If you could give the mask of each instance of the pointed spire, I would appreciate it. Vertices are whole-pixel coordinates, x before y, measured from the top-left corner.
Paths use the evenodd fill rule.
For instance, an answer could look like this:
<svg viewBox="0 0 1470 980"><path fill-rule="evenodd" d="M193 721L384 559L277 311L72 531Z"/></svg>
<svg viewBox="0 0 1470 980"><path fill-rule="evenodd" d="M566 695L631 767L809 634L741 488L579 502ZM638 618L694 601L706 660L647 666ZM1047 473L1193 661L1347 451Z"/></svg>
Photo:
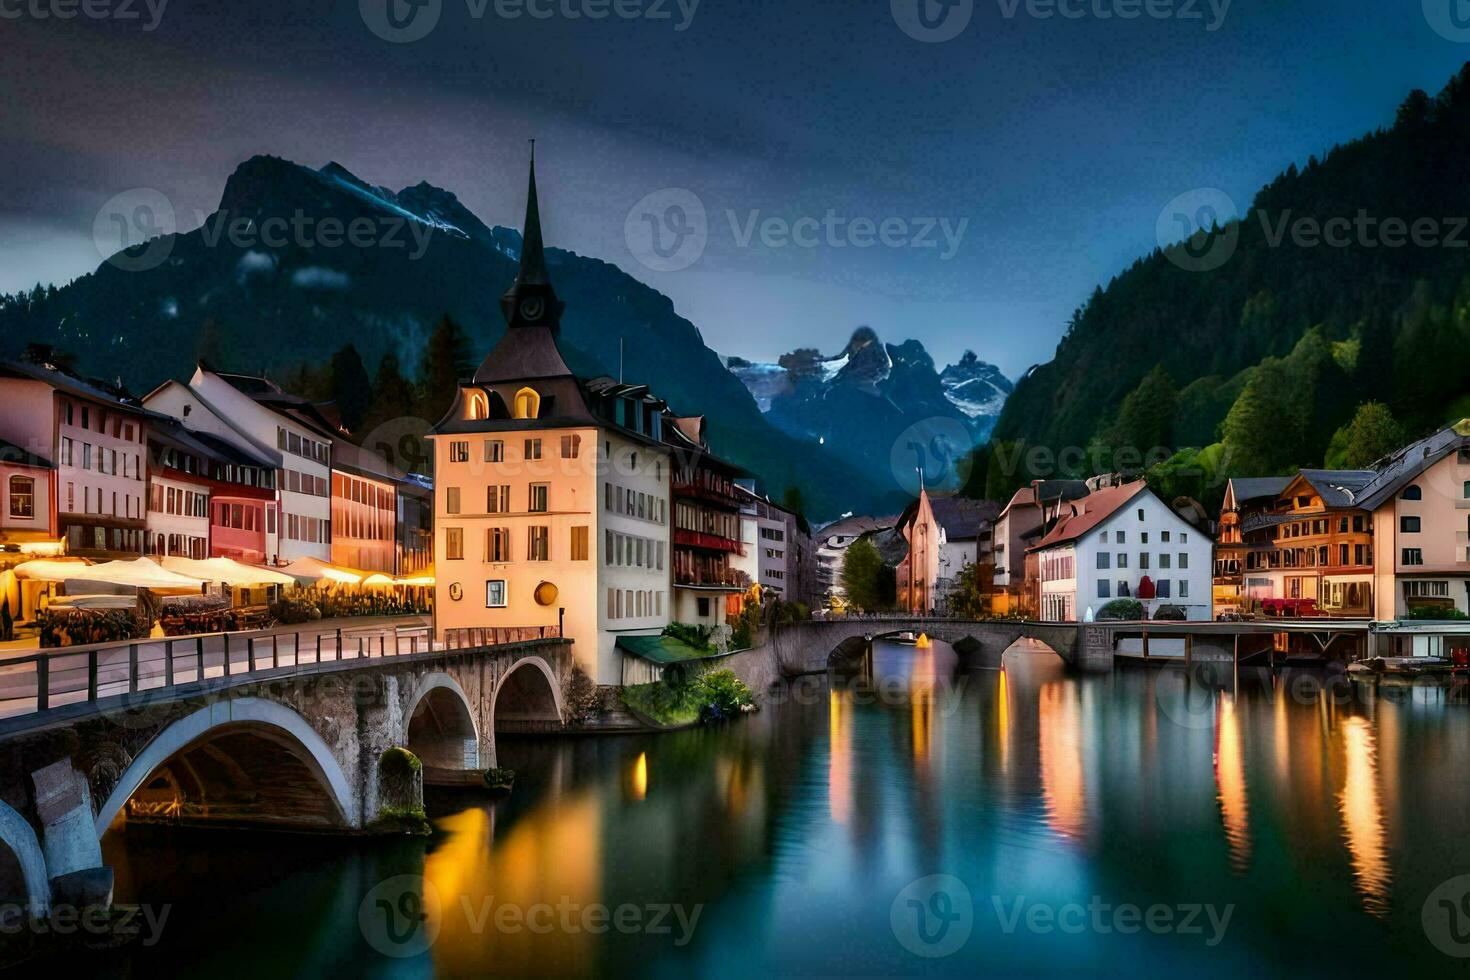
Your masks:
<svg viewBox="0 0 1470 980"><path fill-rule="evenodd" d="M529 284L543 284L549 282L545 265L543 240L539 212L535 173L534 139L530 139L531 151L527 201L523 229L519 271L517 282Z"/></svg>
<svg viewBox="0 0 1470 980"><path fill-rule="evenodd" d="M519 267L516 279L501 299L503 312L510 327L536 326L549 328L553 333L558 331L562 304L555 295L546 266L534 166L534 140L532 140L527 199Z"/></svg>

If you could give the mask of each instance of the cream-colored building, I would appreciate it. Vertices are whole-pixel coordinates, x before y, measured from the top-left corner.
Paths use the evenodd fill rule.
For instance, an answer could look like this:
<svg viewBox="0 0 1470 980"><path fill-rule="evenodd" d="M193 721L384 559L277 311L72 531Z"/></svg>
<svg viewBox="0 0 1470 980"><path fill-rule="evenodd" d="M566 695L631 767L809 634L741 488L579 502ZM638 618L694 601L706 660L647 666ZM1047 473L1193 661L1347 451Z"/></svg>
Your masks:
<svg viewBox="0 0 1470 980"><path fill-rule="evenodd" d="M670 622L670 465L661 434L664 405L643 386L574 377L557 348L561 308L545 267L533 168L518 277L501 301L508 325L505 335L458 392L449 411L430 433L434 459L435 637L453 639L459 631L487 628L561 627L580 665L599 684L621 684L625 675L618 637L657 634Z"/></svg>
<svg viewBox="0 0 1470 980"><path fill-rule="evenodd" d="M1372 514L1373 534L1374 619L1380 622L1404 619L1413 609L1425 616L1435 607L1470 615L1470 418L1399 450L1380 465L1374 479L1357 496L1358 505Z"/></svg>

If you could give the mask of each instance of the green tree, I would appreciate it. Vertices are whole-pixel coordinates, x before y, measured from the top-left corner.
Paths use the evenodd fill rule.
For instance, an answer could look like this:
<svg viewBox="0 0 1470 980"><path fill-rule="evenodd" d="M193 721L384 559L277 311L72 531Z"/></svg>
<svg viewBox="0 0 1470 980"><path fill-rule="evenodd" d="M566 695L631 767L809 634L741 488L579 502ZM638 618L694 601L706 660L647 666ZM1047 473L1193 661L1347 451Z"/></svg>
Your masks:
<svg viewBox="0 0 1470 980"><path fill-rule="evenodd" d="M1172 447L1174 422L1178 407L1178 392L1169 374L1161 364L1155 366L1136 388L1125 397L1121 405L1115 427L1115 445L1130 447L1142 456L1160 447Z"/></svg>
<svg viewBox="0 0 1470 980"><path fill-rule="evenodd" d="M786 487L779 504L787 510L798 516L804 516L805 504L804 498L800 487L793 484Z"/></svg>
<svg viewBox="0 0 1470 980"><path fill-rule="evenodd" d="M971 619L979 619L989 614L994 565L990 564L983 565L967 562L961 569L948 598L950 615Z"/></svg>
<svg viewBox="0 0 1470 980"><path fill-rule="evenodd" d="M437 423L448 409L457 393L460 382L471 374L473 367L470 360L468 338L460 326L448 315L440 320L425 349L421 372L418 410L422 418L432 424Z"/></svg>
<svg viewBox="0 0 1470 980"><path fill-rule="evenodd" d="M372 386L372 400L362 427L366 433L388 421L409 416L414 407L414 393L412 385L403 374L398 356L393 351L387 351L380 360Z"/></svg>
<svg viewBox="0 0 1470 980"><path fill-rule="evenodd" d="M849 604L865 611L873 611L883 608L884 590L883 571L886 567L877 549L868 537L864 536L850 544L844 555L840 580ZM892 579L891 569L888 578Z"/></svg>
<svg viewBox="0 0 1470 980"><path fill-rule="evenodd" d="M358 430L367 412L372 398L371 383L361 358L354 345L349 343L334 354L331 360L331 393L344 426L350 431Z"/></svg>
<svg viewBox="0 0 1470 980"><path fill-rule="evenodd" d="M1337 430L1333 436L1326 455L1325 464L1328 468L1342 468L1353 469L1364 468L1401 446L1405 440L1405 433L1386 405L1378 402L1368 402L1358 406L1351 421Z"/></svg>

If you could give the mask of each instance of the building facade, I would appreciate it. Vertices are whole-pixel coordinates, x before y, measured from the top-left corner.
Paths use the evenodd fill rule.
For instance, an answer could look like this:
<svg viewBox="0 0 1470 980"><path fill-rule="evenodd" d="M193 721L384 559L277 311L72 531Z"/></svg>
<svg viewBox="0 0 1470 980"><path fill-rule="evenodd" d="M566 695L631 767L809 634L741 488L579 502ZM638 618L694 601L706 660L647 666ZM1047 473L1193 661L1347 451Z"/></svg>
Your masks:
<svg viewBox="0 0 1470 980"><path fill-rule="evenodd" d="M54 462L54 481L43 481L52 496L47 512L55 514L55 534L65 540L68 553L101 560L137 558L144 552L145 536L147 432L150 414L136 402L95 382L82 380L50 364L4 362L0 364L0 400L7 408L0 416L0 438L34 457ZM21 474L16 488L25 488L26 474Z"/></svg>
<svg viewBox="0 0 1470 980"><path fill-rule="evenodd" d="M738 612L753 579L741 560L746 554L742 530L742 499L735 484L742 471L710 453L701 416L683 418L670 414L664 419L664 437L671 450L673 527L671 542L675 621L721 630L729 616Z"/></svg>
<svg viewBox="0 0 1470 980"><path fill-rule="evenodd" d="M1153 493L1143 481L1100 489L1063 505L1062 515L1031 550L1037 563L1038 615L1047 621L1081 621L1115 598L1138 598L1149 617L1162 605L1180 606L1189 620L1211 619L1212 542L1209 536L1184 520Z"/></svg>
<svg viewBox="0 0 1470 980"><path fill-rule="evenodd" d="M576 661L598 684L620 684L623 673L618 637L657 634L669 622L673 601L669 591L671 505L669 452L662 439L664 405L641 386L573 376L557 347L561 309L545 265L533 166L518 275L501 300L507 331L467 383L460 384L448 413L430 431L435 465L434 509L435 633L441 640L457 631L485 627L559 627L573 642Z"/></svg>
<svg viewBox="0 0 1470 980"><path fill-rule="evenodd" d="M1035 583L1035 577L1027 578L1027 551L1039 538L1043 525L1055 519L1063 504L1087 494L1088 488L1083 480L1037 480L1017 490L995 518L992 536L993 562L991 608L995 615L1032 616L1037 614L1035 589L1027 589L1027 581Z"/></svg>

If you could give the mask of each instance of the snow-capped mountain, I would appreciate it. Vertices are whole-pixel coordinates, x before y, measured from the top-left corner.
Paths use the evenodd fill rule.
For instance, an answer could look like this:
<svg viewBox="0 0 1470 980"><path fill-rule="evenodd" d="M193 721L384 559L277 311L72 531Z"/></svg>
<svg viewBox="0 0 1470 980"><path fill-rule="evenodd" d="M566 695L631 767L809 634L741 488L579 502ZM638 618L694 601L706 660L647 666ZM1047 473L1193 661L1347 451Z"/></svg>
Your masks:
<svg viewBox="0 0 1470 980"><path fill-rule="evenodd" d="M726 357L727 368L743 383L772 422L792 435L819 440L856 462L885 458L904 429L918 422L938 418L951 418L962 424L977 444L987 438L1012 386L1000 371L970 352L940 373L921 343L912 339L897 345L885 345L870 327L860 327L842 351L830 357L813 348L802 348L781 356L776 363L748 361L739 357Z"/></svg>

